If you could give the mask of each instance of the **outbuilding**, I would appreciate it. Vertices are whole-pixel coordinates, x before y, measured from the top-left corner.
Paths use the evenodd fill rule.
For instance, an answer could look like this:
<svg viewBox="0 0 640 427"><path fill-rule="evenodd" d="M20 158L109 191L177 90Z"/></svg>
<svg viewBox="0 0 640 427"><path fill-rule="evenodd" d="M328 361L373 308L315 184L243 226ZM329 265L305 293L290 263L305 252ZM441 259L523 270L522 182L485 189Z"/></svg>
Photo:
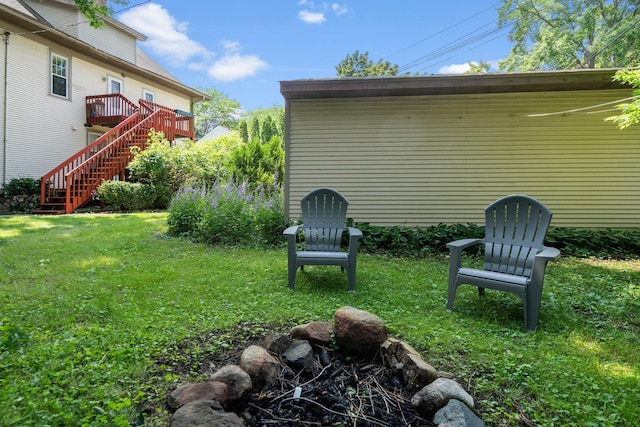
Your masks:
<svg viewBox="0 0 640 427"><path fill-rule="evenodd" d="M539 199L554 211L553 225L580 228L602 227L627 228L640 226L640 125L623 130L603 119L618 113L613 107L632 95L631 88L613 80L616 69L567 71L366 78L309 79L279 82L285 101L286 135L285 214L292 219L300 218L299 199L316 187L332 187L343 193L350 201L348 216L355 221L385 226L404 225L428 226L443 223L483 223L483 208L497 198L511 193L524 193Z"/></svg>

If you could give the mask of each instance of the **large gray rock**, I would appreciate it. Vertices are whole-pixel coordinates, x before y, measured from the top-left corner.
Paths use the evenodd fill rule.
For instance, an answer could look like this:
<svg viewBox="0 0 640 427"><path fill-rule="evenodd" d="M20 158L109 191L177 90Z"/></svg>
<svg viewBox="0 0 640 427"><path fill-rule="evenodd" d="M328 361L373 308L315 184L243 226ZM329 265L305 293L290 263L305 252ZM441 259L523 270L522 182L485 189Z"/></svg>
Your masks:
<svg viewBox="0 0 640 427"><path fill-rule="evenodd" d="M229 403L233 404L246 398L253 386L250 375L238 366L236 365L228 365L221 368L212 375L210 379L212 381L217 381L227 384L228 390L227 399Z"/></svg>
<svg viewBox="0 0 640 427"><path fill-rule="evenodd" d="M334 329L336 341L341 351L345 354L350 355L373 356L379 351L381 344L387 340L387 329L385 325L379 317L366 311L360 310L349 306L345 306L337 310L334 316Z"/></svg>
<svg viewBox="0 0 640 427"><path fill-rule="evenodd" d="M291 335L294 339L305 340L321 344L327 344L331 343L334 327L332 323L328 322L313 321L309 323L295 326L291 330Z"/></svg>
<svg viewBox="0 0 640 427"><path fill-rule="evenodd" d="M484 422L465 404L453 398L445 407L436 412L433 419L434 423L440 426L455 427L484 427Z"/></svg>
<svg viewBox="0 0 640 427"><path fill-rule="evenodd" d="M281 368L280 364L265 348L255 345L251 345L244 350L241 356L240 363L240 368L246 372L250 376L253 386L253 390L261 390L275 384Z"/></svg>
<svg viewBox="0 0 640 427"><path fill-rule="evenodd" d="M264 344L264 348L273 353L280 354L286 350L290 346L293 341L291 337L285 335L277 334L269 334L265 339Z"/></svg>
<svg viewBox="0 0 640 427"><path fill-rule="evenodd" d="M219 402L208 400L200 400L186 404L178 409L171 418L170 427L242 427L245 425L237 414L230 412L225 412Z"/></svg>
<svg viewBox="0 0 640 427"><path fill-rule="evenodd" d="M382 344L380 351L383 364L397 374L401 376L404 384L409 391L417 390L432 382L438 377L438 373L436 369L425 361L417 351L407 343L398 339L390 338Z"/></svg>
<svg viewBox="0 0 640 427"><path fill-rule="evenodd" d="M457 382L446 378L438 378L431 383L424 387L412 397L411 402L416 408L417 413L426 419L431 419L437 411L446 406L451 399L455 399L461 401L470 408L474 408L474 400Z"/></svg>
<svg viewBox="0 0 640 427"><path fill-rule="evenodd" d="M295 367L299 370L311 371L313 364L313 349L309 342L305 340L294 340L288 349L281 354L282 358L289 364Z"/></svg>
<svg viewBox="0 0 640 427"><path fill-rule="evenodd" d="M223 405L226 401L228 396L228 388L226 383L214 381L209 381L207 382L191 383L181 386L169 394L167 401L168 406L173 409L178 408L190 402L201 400L211 400L219 402Z"/></svg>

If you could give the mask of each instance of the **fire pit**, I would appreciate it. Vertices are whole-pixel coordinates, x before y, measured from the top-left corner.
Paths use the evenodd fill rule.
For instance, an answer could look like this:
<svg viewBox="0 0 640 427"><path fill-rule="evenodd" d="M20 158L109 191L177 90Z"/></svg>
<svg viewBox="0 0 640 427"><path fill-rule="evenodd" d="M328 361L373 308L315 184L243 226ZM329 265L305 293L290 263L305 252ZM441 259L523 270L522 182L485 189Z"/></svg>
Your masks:
<svg viewBox="0 0 640 427"><path fill-rule="evenodd" d="M334 426L434 426L452 419L468 419L470 425L484 425L473 412L473 398L458 384L433 368L409 345L399 340L387 337L386 327L376 315L349 307L344 307L336 312L333 323L317 322L296 326L287 334L269 334L261 345L251 345L244 349L239 359L217 370L208 381L183 385L172 392L167 401L169 407L175 410L171 422L171 427L192 426L291 426L295 425Z"/></svg>

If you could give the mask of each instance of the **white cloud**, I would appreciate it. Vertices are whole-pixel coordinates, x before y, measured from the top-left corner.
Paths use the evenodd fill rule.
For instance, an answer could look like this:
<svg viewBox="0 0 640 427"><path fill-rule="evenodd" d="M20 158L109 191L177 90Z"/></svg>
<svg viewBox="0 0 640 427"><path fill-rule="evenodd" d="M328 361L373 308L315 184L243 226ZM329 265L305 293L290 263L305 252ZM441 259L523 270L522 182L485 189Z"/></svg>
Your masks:
<svg viewBox="0 0 640 427"><path fill-rule="evenodd" d="M187 35L188 23L184 22L179 22L163 7L154 3L148 3L132 8L119 16L119 20L148 37L144 45L151 52L166 60L174 66L184 66L192 70L207 72L208 76L216 80L228 82L250 77L269 66L256 55L248 54L244 55L240 54L241 46L240 42L226 39L221 40L220 44L224 52L217 54L198 42L193 40Z"/></svg>
<svg viewBox="0 0 640 427"><path fill-rule="evenodd" d="M446 66L441 67L438 71L441 74L461 74L465 73L470 70L471 67L470 64L474 65L478 65L478 61L469 61L468 63L460 64L453 64ZM500 60L490 60L486 61L489 65L489 71L497 71Z"/></svg>
<svg viewBox="0 0 640 427"><path fill-rule="evenodd" d="M240 50L240 44L238 41L234 41L228 40L224 39L226 40L222 40L220 44L222 45L225 51L229 53L232 52L236 52Z"/></svg>
<svg viewBox="0 0 640 427"><path fill-rule="evenodd" d="M130 9L118 17L120 21L148 37L144 45L153 53L157 54L175 64L183 64L196 57L205 58L215 56L205 46L189 38L186 32L188 28L188 23L176 21L162 6L154 3L149 3Z"/></svg>
<svg viewBox="0 0 640 427"><path fill-rule="evenodd" d="M332 10L339 16L345 14L349 12L349 10L346 5L341 5L337 3L333 3L331 6Z"/></svg>
<svg viewBox="0 0 640 427"><path fill-rule="evenodd" d="M255 75L258 72L268 67L267 63L254 55L242 55L234 53L223 57L212 64L208 69L208 75L215 80L227 82L238 80Z"/></svg>
<svg viewBox="0 0 640 427"><path fill-rule="evenodd" d="M466 72L471 68L468 62L463 64L453 64L446 66L441 67L438 72L441 74L461 74Z"/></svg>
<svg viewBox="0 0 640 427"><path fill-rule="evenodd" d="M298 16L301 21L311 24L318 24L326 21L324 13L318 12L312 12L308 10L303 10L298 12Z"/></svg>

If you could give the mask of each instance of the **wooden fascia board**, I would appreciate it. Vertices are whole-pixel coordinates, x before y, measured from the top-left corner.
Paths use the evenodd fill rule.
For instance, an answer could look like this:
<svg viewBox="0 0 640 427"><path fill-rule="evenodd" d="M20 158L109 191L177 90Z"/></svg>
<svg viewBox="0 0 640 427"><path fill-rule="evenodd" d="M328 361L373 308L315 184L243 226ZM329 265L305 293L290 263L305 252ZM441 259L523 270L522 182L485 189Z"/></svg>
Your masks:
<svg viewBox="0 0 640 427"><path fill-rule="evenodd" d="M280 81L281 93L285 99L348 98L363 97L437 95L527 92L619 89L627 87L611 80L616 69L598 69L555 72L505 73L403 77L315 79L286 81Z"/></svg>

